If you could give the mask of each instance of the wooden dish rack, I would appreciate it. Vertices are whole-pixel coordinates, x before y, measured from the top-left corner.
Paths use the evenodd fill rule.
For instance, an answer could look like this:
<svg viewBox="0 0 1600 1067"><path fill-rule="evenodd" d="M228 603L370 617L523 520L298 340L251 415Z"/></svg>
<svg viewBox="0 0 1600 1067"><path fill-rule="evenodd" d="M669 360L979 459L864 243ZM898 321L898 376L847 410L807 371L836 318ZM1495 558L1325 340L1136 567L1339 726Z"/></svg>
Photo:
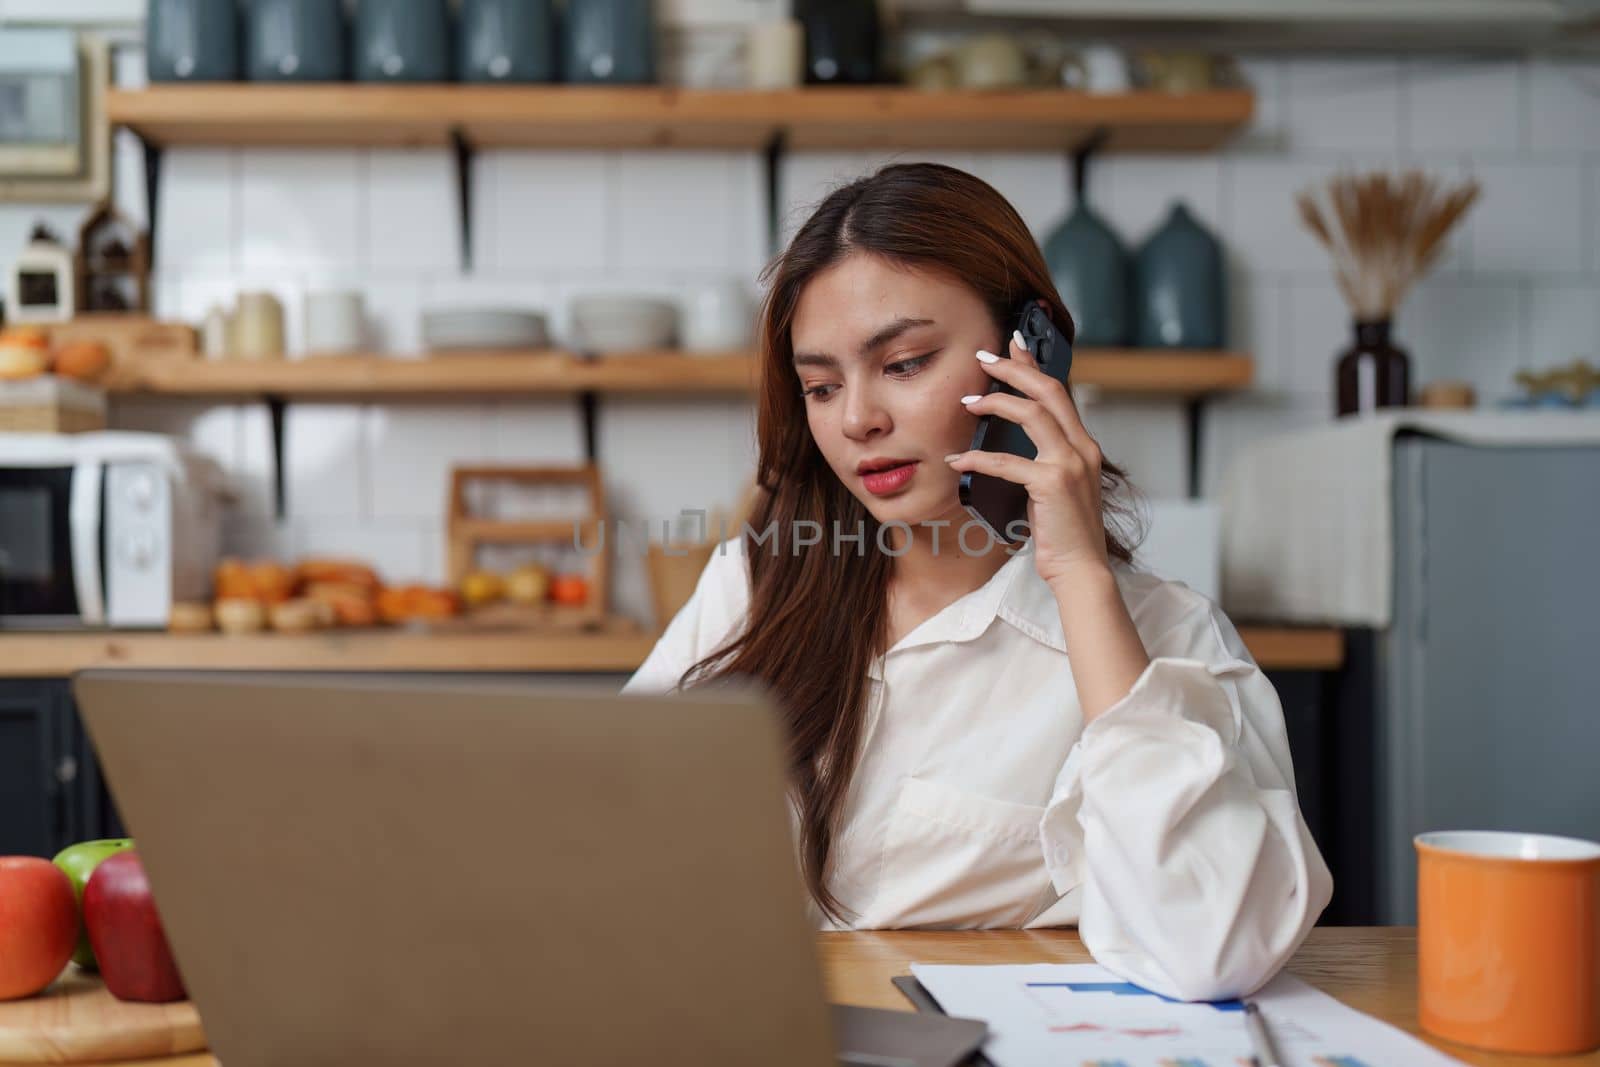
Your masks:
<svg viewBox="0 0 1600 1067"><path fill-rule="evenodd" d="M451 478L448 525L448 568L451 581L456 587L476 568L479 550L485 546L556 545L569 549L574 547L574 532L585 546L596 545L607 517L602 479L597 465L591 463L573 466L503 467L481 466L454 468ZM604 550L585 554L589 596L583 605L567 605L548 602L538 605L497 604L475 609L462 622L468 628L509 628L551 625L593 630L606 623L609 592L611 547L608 542ZM473 488L478 482L528 487L584 489L587 501L584 513L562 518L509 519L475 516L470 507Z"/></svg>

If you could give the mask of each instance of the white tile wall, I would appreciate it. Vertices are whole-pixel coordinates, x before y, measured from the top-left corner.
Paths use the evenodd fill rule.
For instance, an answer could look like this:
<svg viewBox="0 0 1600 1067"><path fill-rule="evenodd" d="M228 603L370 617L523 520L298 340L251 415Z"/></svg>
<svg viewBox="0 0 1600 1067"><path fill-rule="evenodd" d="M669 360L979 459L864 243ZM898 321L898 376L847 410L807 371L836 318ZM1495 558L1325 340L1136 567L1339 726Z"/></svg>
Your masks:
<svg viewBox="0 0 1600 1067"><path fill-rule="evenodd" d="M1042 240L1067 216L1073 204L1072 177L1069 161L1065 154L1011 153L996 152L981 155L975 162L974 173L993 186L1010 201L1029 228Z"/></svg>
<svg viewBox="0 0 1600 1067"><path fill-rule="evenodd" d="M275 516L277 512L274 485L275 469L272 452L272 433L270 415L266 404L243 404L234 409L237 422L237 458L231 473L231 483L238 500L236 511L241 515L262 517ZM296 472L286 464L286 473L292 477Z"/></svg>
<svg viewBox="0 0 1600 1067"><path fill-rule="evenodd" d="M365 269L369 275L383 277L456 272L460 270L459 205L455 188L453 159L446 149L421 150L369 150L361 161L365 169L365 196L361 198Z"/></svg>
<svg viewBox="0 0 1600 1067"><path fill-rule="evenodd" d="M1588 272L1600 272L1600 162L1591 157L1587 165L1587 175L1585 187L1586 196L1584 210L1588 220L1588 231L1590 238L1587 243L1587 253L1584 266Z"/></svg>
<svg viewBox="0 0 1600 1067"><path fill-rule="evenodd" d="M1282 152L1288 142L1287 77L1288 63L1276 56L1247 55L1236 60L1241 75L1255 92L1255 104L1251 123L1225 147L1224 154L1235 155Z"/></svg>
<svg viewBox="0 0 1600 1067"><path fill-rule="evenodd" d="M249 271L300 271L316 269L348 270L362 266L365 213L359 150L247 148L238 150L239 183L238 206L240 232L236 251L238 268Z"/></svg>
<svg viewBox="0 0 1600 1067"><path fill-rule="evenodd" d="M1507 392L1513 370L1600 353L1600 63L1590 60L1474 60L1421 56L1395 58L1244 56L1239 65L1257 93L1250 130L1212 157L1099 159L1090 173L1089 196L1132 247L1163 218L1170 199L1181 196L1218 232L1228 250L1233 344L1256 355L1259 389L1213 405L1205 427L1204 484L1214 487L1229 457L1248 442L1330 417L1332 361L1349 339L1349 317L1334 288L1325 252L1299 227L1292 194L1344 167L1414 164L1445 176L1477 175L1485 194L1433 277L1404 305L1395 337L1413 353L1417 378L1466 377L1490 400ZM373 318L372 346L400 357L419 351L418 316L427 306L508 304L546 310L557 341L567 339L566 302L579 291L628 289L673 295L721 273L753 278L768 256L764 176L758 152L487 151L474 168L475 266L460 269L453 162L445 151L175 149L166 153L156 294L160 313L195 320L244 288L270 288L286 303L291 351L300 352L303 294L321 287L360 288ZM273 524L267 415L259 405L117 407L119 421L186 434L228 466L241 516L230 524L230 546L246 552L347 551L374 558L395 577L441 575L443 476L449 464L479 457L514 463L573 462L582 456L582 429L575 401L482 400L466 405L291 405L287 441L288 521ZM682 507L731 503L755 466L751 407L737 400L608 400L601 406L599 449L618 517L668 517ZM1006 194L1041 239L1071 207L1070 171L1064 153L939 153L814 152L787 155L779 176L783 240L830 189L887 161L932 158L970 169ZM1151 497L1182 492L1187 465L1183 424L1176 405L1090 401L1090 422ZM0 204L0 250L18 246L35 216L75 232L81 206ZM648 615L643 573L634 560L618 560L617 608ZM131 144L120 145L118 200L142 217L142 175Z"/></svg>
<svg viewBox="0 0 1600 1067"><path fill-rule="evenodd" d="M1286 363L1287 317L1285 311L1287 283L1274 275L1263 272L1251 272L1246 265L1230 255L1229 268L1229 290L1230 302L1228 324L1230 343L1239 350L1254 353L1256 387L1261 390L1282 391L1289 388L1285 373Z"/></svg>
<svg viewBox="0 0 1600 1067"><path fill-rule="evenodd" d="M1399 151L1401 143L1402 122L1400 64L1398 59L1317 59L1295 62L1288 66L1286 110L1289 142L1292 149L1319 152Z"/></svg>
<svg viewBox="0 0 1600 1067"><path fill-rule="evenodd" d="M288 513L292 518L357 520L369 517L370 469L364 449L363 412L359 406L309 403L288 405L285 421L286 504ZM372 524L375 529L384 525L380 522Z"/></svg>
<svg viewBox="0 0 1600 1067"><path fill-rule="evenodd" d="M1528 335L1526 349L1528 363L1535 366L1552 363L1562 364L1586 357L1592 364L1600 362L1600 295L1595 284L1562 281L1530 284L1527 294Z"/></svg>
<svg viewBox="0 0 1600 1067"><path fill-rule="evenodd" d="M1184 496L1185 492L1187 439L1185 427L1168 405L1116 400L1101 400L1085 406L1082 416L1086 427L1101 445L1105 454L1125 470L1132 482L1143 492L1152 497Z"/></svg>
<svg viewBox="0 0 1600 1067"><path fill-rule="evenodd" d="M704 151L639 151L617 152L614 160L617 170L615 227L617 244L616 268L624 273L655 274L670 277L690 272L712 275L737 270L745 274L751 265L740 261L740 252L747 248L743 231L761 221L733 210L734 172L733 153Z"/></svg>
<svg viewBox="0 0 1600 1067"><path fill-rule="evenodd" d="M1299 225L1294 196L1326 179L1337 170L1337 163L1274 155L1233 159L1226 164L1225 216L1227 221L1224 236L1232 251L1255 271L1328 273L1329 257L1315 239Z"/></svg>
<svg viewBox="0 0 1600 1067"><path fill-rule="evenodd" d="M1473 269L1480 272L1575 273L1583 270L1585 253L1583 201L1583 170L1567 163L1485 163L1471 168L1483 190L1467 221Z"/></svg>
<svg viewBox="0 0 1600 1067"><path fill-rule="evenodd" d="M1284 310L1287 328L1279 365L1276 369L1283 390L1289 394L1322 400L1327 410L1333 411L1333 368L1339 354L1350 344L1352 337L1351 317L1332 277L1302 278L1286 283Z"/></svg>
<svg viewBox="0 0 1600 1067"><path fill-rule="evenodd" d="M600 272L610 264L611 234L616 224L612 207L608 152L521 152L484 153L479 157L478 170L491 177L489 196L494 216L490 226L478 228L474 236L482 248L481 265L500 271Z"/></svg>
<svg viewBox="0 0 1600 1067"><path fill-rule="evenodd" d="M158 200L158 225L155 258L160 270L194 274L228 272L238 266L239 231L239 191L237 154L233 149L175 148L165 154Z"/></svg>
<svg viewBox="0 0 1600 1067"><path fill-rule="evenodd" d="M1522 286L1475 279L1441 277L1425 280L1403 306L1397 325L1397 342L1411 353L1413 377L1418 384L1437 379L1463 380L1472 383L1482 401L1493 402L1513 392L1512 373L1529 362L1529 354L1523 347Z"/></svg>
<svg viewBox="0 0 1600 1067"><path fill-rule="evenodd" d="M370 518L381 522L391 519L419 519L441 525L447 513L446 500L451 466L489 461L492 438L489 406L477 403L443 406L430 404L374 406L366 411L364 448L370 461Z"/></svg>
<svg viewBox="0 0 1600 1067"><path fill-rule="evenodd" d="M578 405L565 400L556 399L544 401L519 401L493 404L489 406L490 451L495 462L526 465L581 463L584 455L583 427Z"/></svg>
<svg viewBox="0 0 1600 1067"><path fill-rule="evenodd" d="M1534 59L1529 66L1528 146L1535 152L1570 153L1593 152L1600 139L1600 67L1590 60Z"/></svg>
<svg viewBox="0 0 1600 1067"><path fill-rule="evenodd" d="M1198 220L1217 231L1222 225L1222 162L1218 156L1152 156L1110 157L1099 164L1094 187L1088 194L1099 205L1103 217L1123 238L1132 254L1164 223L1175 201L1185 202Z"/></svg>
<svg viewBox="0 0 1600 1067"><path fill-rule="evenodd" d="M1516 62L1486 62L1449 58L1422 58L1407 60L1404 120L1413 152L1472 152L1513 156L1526 146L1524 68Z"/></svg>

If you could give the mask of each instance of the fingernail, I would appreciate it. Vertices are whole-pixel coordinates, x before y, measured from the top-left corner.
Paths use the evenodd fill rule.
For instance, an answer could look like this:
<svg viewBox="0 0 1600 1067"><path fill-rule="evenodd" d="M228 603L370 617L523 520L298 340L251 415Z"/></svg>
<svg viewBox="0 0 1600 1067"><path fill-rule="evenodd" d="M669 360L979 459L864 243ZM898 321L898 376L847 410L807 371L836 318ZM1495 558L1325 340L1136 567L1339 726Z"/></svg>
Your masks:
<svg viewBox="0 0 1600 1067"><path fill-rule="evenodd" d="M951 462L960 457L963 454L958 452L947 455L944 458L945 462Z"/></svg>
<svg viewBox="0 0 1600 1067"><path fill-rule="evenodd" d="M1000 357L985 350L978 350L975 355L979 361L986 363L995 363L999 362Z"/></svg>
<svg viewBox="0 0 1600 1067"><path fill-rule="evenodd" d="M969 395L961 398L961 403L965 405L973 403L982 399L982 395Z"/></svg>
<svg viewBox="0 0 1600 1067"><path fill-rule="evenodd" d="M1027 346L1025 341L1019 330L1014 330L1012 335L1014 343L1019 347L1026 350Z"/></svg>

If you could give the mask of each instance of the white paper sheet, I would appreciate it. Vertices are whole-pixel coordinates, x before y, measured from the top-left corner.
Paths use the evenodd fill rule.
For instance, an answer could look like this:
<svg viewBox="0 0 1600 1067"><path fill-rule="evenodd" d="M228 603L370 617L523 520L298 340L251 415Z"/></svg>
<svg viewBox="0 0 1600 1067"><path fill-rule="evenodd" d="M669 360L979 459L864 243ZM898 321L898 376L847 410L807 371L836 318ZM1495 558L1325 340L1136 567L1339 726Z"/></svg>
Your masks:
<svg viewBox="0 0 1600 1067"><path fill-rule="evenodd" d="M991 1031L983 1052L999 1067L1249 1067L1251 1052L1240 1002L1186 1003L1171 1001L1122 980L1098 965L1057 964L972 966L912 964L912 972L948 1015L985 1020ZM1254 996L1286 1067L1443 1067L1459 1063L1406 1033L1345 1006L1336 999L1288 975L1280 975Z"/></svg>

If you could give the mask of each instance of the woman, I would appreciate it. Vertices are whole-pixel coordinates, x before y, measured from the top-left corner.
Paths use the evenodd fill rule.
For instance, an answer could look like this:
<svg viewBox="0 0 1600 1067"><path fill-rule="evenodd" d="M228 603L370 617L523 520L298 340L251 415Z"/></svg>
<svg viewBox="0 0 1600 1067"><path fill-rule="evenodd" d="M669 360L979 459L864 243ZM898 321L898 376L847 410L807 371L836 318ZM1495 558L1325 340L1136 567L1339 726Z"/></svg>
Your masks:
<svg viewBox="0 0 1600 1067"><path fill-rule="evenodd" d="M1331 877L1298 811L1281 705L1225 616L1189 587L1135 570L1119 525L1127 483L1084 428L1069 392L1043 373L1010 330L1016 307L1038 296L1068 339L1073 327L1027 226L994 188L953 167L893 164L828 196L765 273L758 422L760 500L741 535L718 546L692 595L623 692L668 691L740 675L766 686L787 726L801 870L821 924L829 928L1077 926L1096 960L1134 982L1183 1000L1240 996L1264 984L1299 945L1331 896ZM1028 538L1021 549L983 536L957 498L963 471L986 473L1026 486ZM965 451L982 414L1018 422L1038 448L1036 460ZM996 381L1016 386L1021 398L988 391Z"/></svg>

